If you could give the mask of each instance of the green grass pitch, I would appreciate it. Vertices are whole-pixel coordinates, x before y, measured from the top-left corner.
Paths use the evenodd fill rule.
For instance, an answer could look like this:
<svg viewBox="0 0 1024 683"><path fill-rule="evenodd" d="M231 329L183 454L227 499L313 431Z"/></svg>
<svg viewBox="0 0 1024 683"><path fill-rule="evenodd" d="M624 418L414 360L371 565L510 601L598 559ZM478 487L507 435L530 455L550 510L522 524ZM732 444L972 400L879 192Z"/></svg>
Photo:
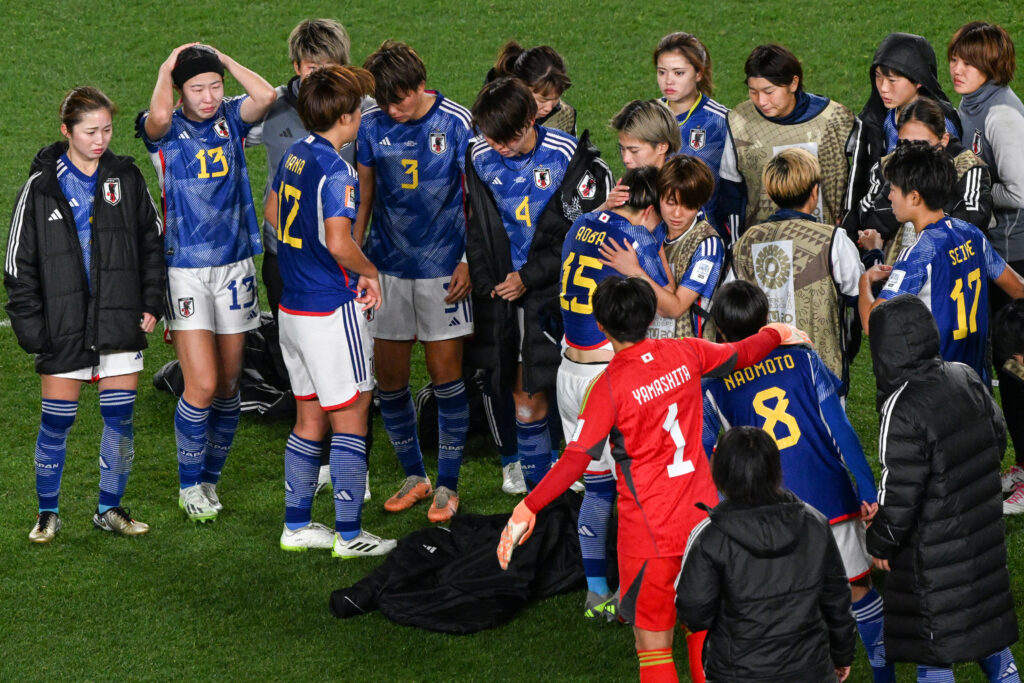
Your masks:
<svg viewBox="0 0 1024 683"><path fill-rule="evenodd" d="M125 503L154 530L142 539L118 539L91 529L90 516L96 503L99 418L94 388L86 388L70 442L62 495L63 532L50 546L35 547L26 540L35 512L32 454L39 417L39 383L28 355L20 350L8 326L0 326L1 419L0 498L0 680L149 679L549 680L574 679L636 680L636 662L629 628L583 623L581 592L535 604L503 628L457 639L393 625L378 614L338 622L327 612L328 591L355 582L375 565L374 559L339 562L325 553L282 553L277 543L282 521L282 453L290 424L243 419L220 489L227 510L215 524L195 526L177 510L172 398L151 389L151 374L172 356L169 348L152 336L136 411L137 456ZM700 35L713 56L716 99L731 107L746 96L741 67L751 48L763 42L782 41L804 61L806 89L833 97L858 112L868 94L867 68L878 41L893 30L925 34L939 52L940 82L952 93L943 58L946 40L959 25L974 18L1000 22L1024 46L1024 16L1012 3L995 0L901 5L878 2L676 2L626 3L598 0L565 3L477 0L462 2L253 2L148 0L129 3L5 3L0 113L0 214L8 217L35 151L58 138L60 97L71 87L88 83L102 88L119 105L112 150L135 156L155 191L155 178L141 142L133 138L132 119L148 102L158 66L178 43L200 40L213 44L278 85L292 76L285 45L290 28L305 17L337 16L351 33L353 62L358 63L384 38L402 39L417 48L428 66L428 85L469 106L501 43L513 37L526 45L551 44L565 55L575 84L566 96L616 172L622 170L607 122L626 100L658 96L649 55L660 36L677 29ZM369 531L399 537L427 523L423 505L399 516L384 515L380 504L402 480L395 458L379 425L371 464L372 500L363 517ZM463 511L492 513L512 510L513 499L501 493L497 455L484 438L469 443L463 474ZM849 411L871 460L875 459L877 430L869 359L862 353L855 367ZM1006 524L1018 614L1024 614L1024 523L1017 517ZM250 153L250 176L258 198L266 173L263 150ZM850 680L871 680L862 649ZM331 520L330 500L320 498L313 513L319 521ZM957 667L959 680L983 681L977 666ZM685 680L685 646L677 639L677 664ZM416 364L415 387L425 381L421 357ZM912 680L912 666L899 667L900 680ZM428 452L428 470L436 469L436 452ZM1024 662L1024 646L1014 647L1018 662Z"/></svg>

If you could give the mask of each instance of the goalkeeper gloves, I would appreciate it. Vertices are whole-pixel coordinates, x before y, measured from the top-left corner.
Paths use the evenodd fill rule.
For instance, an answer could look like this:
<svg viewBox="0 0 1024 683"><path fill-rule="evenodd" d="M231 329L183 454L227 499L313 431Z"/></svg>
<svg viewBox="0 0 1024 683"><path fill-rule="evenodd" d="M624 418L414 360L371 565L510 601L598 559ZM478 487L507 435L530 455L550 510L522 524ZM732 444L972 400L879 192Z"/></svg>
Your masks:
<svg viewBox="0 0 1024 683"><path fill-rule="evenodd" d="M780 345L802 345L813 346L813 342L805 332L792 325L781 323L771 323L761 328L761 330L768 329L772 329L779 333L781 340Z"/></svg>
<svg viewBox="0 0 1024 683"><path fill-rule="evenodd" d="M514 509L512 514L502 532L497 550L498 561L503 570L507 569L513 552L516 546L523 544L531 535L535 524L536 514L526 506L525 501L521 501Z"/></svg>

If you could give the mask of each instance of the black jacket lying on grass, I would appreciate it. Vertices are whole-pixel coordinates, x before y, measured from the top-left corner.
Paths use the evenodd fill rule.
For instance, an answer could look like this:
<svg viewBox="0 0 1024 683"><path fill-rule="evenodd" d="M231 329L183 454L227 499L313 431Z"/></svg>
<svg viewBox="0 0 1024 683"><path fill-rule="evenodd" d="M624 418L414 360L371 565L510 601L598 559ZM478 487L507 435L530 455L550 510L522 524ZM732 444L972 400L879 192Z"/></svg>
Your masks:
<svg viewBox="0 0 1024 683"><path fill-rule="evenodd" d="M418 530L404 537L383 563L363 579L352 586L334 591L330 598L330 609L337 618L349 618L378 610L392 622L444 633L467 634L499 626L508 621L531 601L581 588L584 580L577 530L580 497L569 492L537 515L535 530L527 543L517 549L507 571L501 570L496 557L496 547L509 515L455 515L449 528L431 527Z"/></svg>

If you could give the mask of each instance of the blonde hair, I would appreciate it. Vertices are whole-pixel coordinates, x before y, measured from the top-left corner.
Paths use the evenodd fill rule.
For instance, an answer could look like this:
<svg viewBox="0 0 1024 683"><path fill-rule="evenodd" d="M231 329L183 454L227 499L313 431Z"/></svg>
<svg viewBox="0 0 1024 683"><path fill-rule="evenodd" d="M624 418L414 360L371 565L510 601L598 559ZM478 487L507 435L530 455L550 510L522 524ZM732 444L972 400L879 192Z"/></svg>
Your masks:
<svg viewBox="0 0 1024 683"><path fill-rule="evenodd" d="M618 132L632 136L655 147L661 143L666 143L668 147L667 157L675 154L681 149L681 135L675 118L668 108L658 100L633 100L624 106L612 119L610 123L611 127Z"/></svg>
<svg viewBox="0 0 1024 683"><path fill-rule="evenodd" d="M344 27L335 19L307 19L298 24L289 35L289 58L295 65L303 61L332 63L343 66L349 64L350 50L350 39Z"/></svg>
<svg viewBox="0 0 1024 683"><path fill-rule="evenodd" d="M781 208L796 209L806 204L814 188L821 182L821 172L818 160L814 155L802 148L789 148L781 151L765 165L762 175L763 186L771 199Z"/></svg>

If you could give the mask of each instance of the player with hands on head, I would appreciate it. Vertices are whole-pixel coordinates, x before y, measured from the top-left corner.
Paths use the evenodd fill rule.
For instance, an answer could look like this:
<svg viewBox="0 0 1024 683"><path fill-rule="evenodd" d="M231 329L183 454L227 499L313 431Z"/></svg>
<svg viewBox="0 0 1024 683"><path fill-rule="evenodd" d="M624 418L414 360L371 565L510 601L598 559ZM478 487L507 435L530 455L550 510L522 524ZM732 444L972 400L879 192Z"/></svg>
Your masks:
<svg viewBox="0 0 1024 683"><path fill-rule="evenodd" d="M382 539L362 529L361 518L366 477L366 443L367 417L374 385L369 319L382 303L377 270L353 239L352 226L357 216L359 189L357 173L338 153L359 134L361 99L373 89L373 78L364 68L330 66L312 72L300 86L297 107L305 127L312 132L289 148L277 169L264 214L277 231L283 288L279 314L281 348L297 403L296 423L285 448L285 525L279 542L283 550L332 549L333 556L343 558L382 555L395 548L396 541ZM311 521L311 509L318 477L320 455L328 430L333 431L329 444L335 511L334 531Z"/></svg>
<svg viewBox="0 0 1024 683"><path fill-rule="evenodd" d="M853 612L876 682L895 681L894 668L886 663L882 637L882 598L872 586L870 577L871 561L865 547L865 526L878 510L874 477L858 438L839 399L840 381L825 365L812 347L786 346L775 350L749 371L736 371L725 377L707 380L704 385L704 421L703 442L706 454L711 458L720 427L752 426L767 431L779 449L784 487L825 516L840 553L851 592ZM755 285L741 280L725 284L716 295L712 320L725 341L739 341L757 332L769 319L768 297Z"/></svg>
<svg viewBox="0 0 1024 683"><path fill-rule="evenodd" d="M514 511L498 545L498 562L506 569L515 548L530 531L532 518L583 474L592 460L600 458L609 439L616 464L618 499L618 559L621 591L620 613L633 625L642 679L677 680L671 651L675 619L675 584L688 534L707 514L694 504L716 505L718 498L711 480L708 462L700 447L701 415L700 378L723 375L758 362L782 341L800 343L800 335L788 325L778 324L738 343L721 345L698 339L647 339L647 329L655 315L656 297L644 279L610 277L599 284L593 295L594 318L616 352L604 371L591 384L574 433L560 460ZM702 633L689 636L691 677L703 681L699 652L704 637Z"/></svg>
<svg viewBox="0 0 1024 683"><path fill-rule="evenodd" d="M72 89L64 98L59 109L61 135L67 139L42 148L33 160L30 177L17 196L8 238L4 282L8 294L7 313L19 345L34 356L41 383L42 414L35 452L38 516L28 538L35 543L49 543L61 529L59 498L68 434L76 418L82 383L98 383L101 422L99 501L92 523L102 530L133 536L147 533L149 526L132 518L121 502L134 460L133 412L147 334L153 331L163 306L165 280L161 222L142 176L130 157L117 156L108 149L113 132L114 105L100 90L89 86Z"/></svg>
<svg viewBox="0 0 1024 683"><path fill-rule="evenodd" d="M466 219L464 209L463 179L467 145L472 137L469 111L438 92L425 90L427 69L418 54L406 44L387 40L363 63L374 77L376 105L365 111L358 135L358 171L363 197L355 227L356 240L365 233L372 212L373 224L366 241L366 255L379 269L382 289L387 305L375 319L373 330L380 408L384 424L406 476L398 492L384 503L385 511L403 511L431 494L418 439L415 408L409 387L411 351L416 340L423 343L427 369L437 401L439 445L437 488L427 514L431 522L449 521L459 507L458 482L469 417L468 398L462 375L463 338L473 332L469 269L465 256Z"/></svg>
<svg viewBox="0 0 1024 683"><path fill-rule="evenodd" d="M135 126L152 158L161 185L165 220L165 242L168 285L167 327L184 376L184 391L174 412L179 475L179 504L191 521L213 521L223 507L216 488L240 419L239 379L247 330L257 328L260 322L254 259L262 250L243 148L245 136L276 99L276 92L263 78L212 47L194 43L177 47L159 68L149 110L140 113ZM223 75L226 69L249 94L239 97L225 97Z"/></svg>

